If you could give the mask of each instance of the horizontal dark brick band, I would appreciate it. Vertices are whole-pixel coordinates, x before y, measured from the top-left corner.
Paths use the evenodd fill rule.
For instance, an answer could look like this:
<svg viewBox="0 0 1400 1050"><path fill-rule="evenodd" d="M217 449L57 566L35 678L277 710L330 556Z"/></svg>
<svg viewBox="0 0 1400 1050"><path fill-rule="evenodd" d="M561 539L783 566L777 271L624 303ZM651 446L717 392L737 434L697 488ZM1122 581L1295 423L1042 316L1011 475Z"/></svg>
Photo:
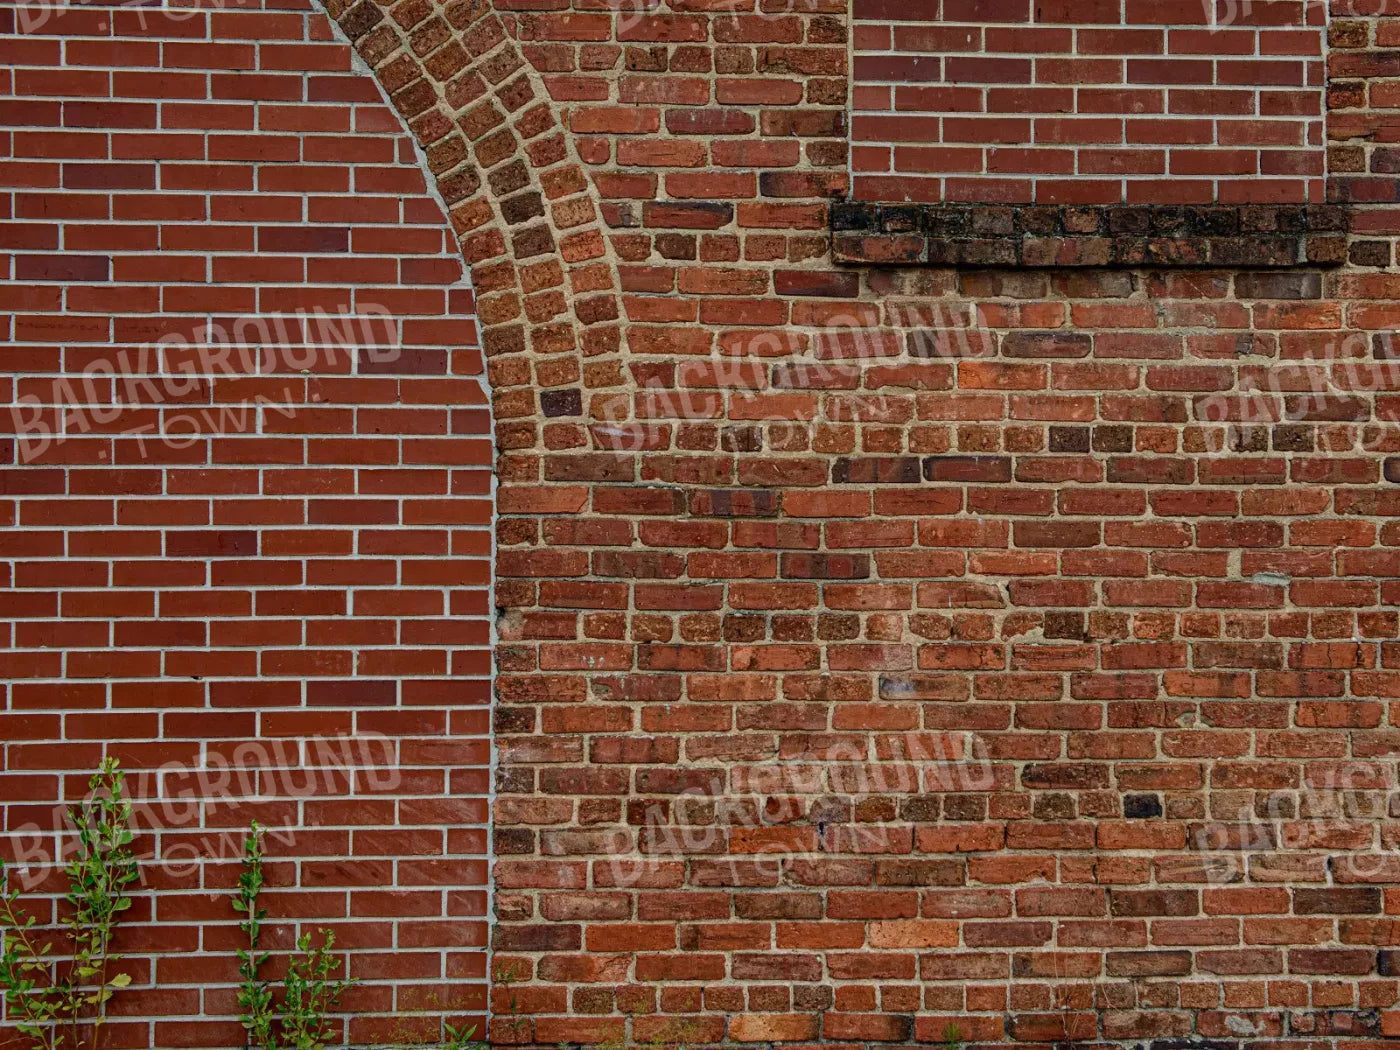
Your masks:
<svg viewBox="0 0 1400 1050"><path fill-rule="evenodd" d="M1011 455L949 455L929 456L888 456L840 457L832 462L831 483L837 485L916 485L925 482L945 482L978 484L1038 481L1054 484L1054 478L1017 478ZM1124 453L1110 458L1103 481L1110 484L1190 485L1198 478L1183 460L1166 457L1132 457L1132 428L1123 426L1076 427L1052 426L1049 453ZM1297 427L1274 427L1273 451L1313 450L1312 435L1297 435ZM1237 436L1232 442L1231 452L1263 452L1269 448L1264 428L1253 428L1258 434ZM1400 484L1400 456L1383 459L1382 474L1387 482ZM1286 479L1279 466L1274 481L1281 484Z"/></svg>
<svg viewBox="0 0 1400 1050"><path fill-rule="evenodd" d="M837 202L830 208L834 258L837 263L892 266L1098 267L1102 266L1235 267L1333 266L1346 261L1348 216L1341 205L1159 206L1026 206Z"/></svg>

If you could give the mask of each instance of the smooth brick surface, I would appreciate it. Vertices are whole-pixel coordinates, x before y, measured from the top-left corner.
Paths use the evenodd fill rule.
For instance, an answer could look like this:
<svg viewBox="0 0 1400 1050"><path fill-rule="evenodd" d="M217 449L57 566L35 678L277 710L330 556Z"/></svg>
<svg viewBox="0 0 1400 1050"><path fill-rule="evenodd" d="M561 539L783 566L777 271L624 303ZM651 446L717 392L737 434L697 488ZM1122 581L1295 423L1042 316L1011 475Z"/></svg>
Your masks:
<svg viewBox="0 0 1400 1050"><path fill-rule="evenodd" d="M853 0L853 174L856 199L893 201L1076 204L1294 203L1323 200L1326 6L1321 0L1250 3L1022 2L892 6L879 0Z"/></svg>
<svg viewBox="0 0 1400 1050"><path fill-rule="evenodd" d="M346 1003L357 1015L346 1034L359 1044L413 1029L436 1035L438 1016L408 1016L420 989L432 987L438 1009L481 1019L485 1008L489 800L491 420L473 295L445 212L399 119L321 13L295 6L265 10L244 5L214 11L51 7L9 11L4 75L6 275L4 470L0 471L5 623L0 661L5 855L40 870L62 818L104 753L119 758L131 775L147 884L118 947L134 980L102 1035L106 1047L240 1046L227 896L249 822L268 825L268 947L286 947L297 928L335 927L359 985ZM31 891L53 894L64 880L52 873Z"/></svg>

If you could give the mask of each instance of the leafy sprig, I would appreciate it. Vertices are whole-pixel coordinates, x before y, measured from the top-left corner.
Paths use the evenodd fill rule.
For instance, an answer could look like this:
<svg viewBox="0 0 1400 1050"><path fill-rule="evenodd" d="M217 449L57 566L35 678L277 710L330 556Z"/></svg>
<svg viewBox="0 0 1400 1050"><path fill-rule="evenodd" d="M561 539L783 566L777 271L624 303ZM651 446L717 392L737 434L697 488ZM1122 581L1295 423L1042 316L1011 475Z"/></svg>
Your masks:
<svg viewBox="0 0 1400 1050"><path fill-rule="evenodd" d="M262 827L254 822L244 844L243 868L232 903L234 910L243 916L239 924L249 945L238 950L240 985L237 1000L243 1012L239 1019L248 1033L249 1045L257 1050L323 1050L334 1031L328 1015L355 980L335 977L341 962L334 952L335 933L324 929L318 931L319 945L308 932L297 938L297 955L289 959L279 1002L269 982L261 976L261 969L271 956L259 946L266 912L259 906L259 896L264 885Z"/></svg>
<svg viewBox="0 0 1400 1050"><path fill-rule="evenodd" d="M108 757L89 781L89 793L79 807L66 815L76 834L77 848L64 868L69 882L66 915L56 929L44 930L20 904L20 890L12 885L0 860L0 984L8 1012L20 1033L38 1050L97 1050L110 998L131 982L130 974L111 971L121 957L111 951L120 917L131 907L130 889L140 876L132 850L132 805L126 793L125 776L116 760ZM53 951L56 937L65 942L62 952Z"/></svg>

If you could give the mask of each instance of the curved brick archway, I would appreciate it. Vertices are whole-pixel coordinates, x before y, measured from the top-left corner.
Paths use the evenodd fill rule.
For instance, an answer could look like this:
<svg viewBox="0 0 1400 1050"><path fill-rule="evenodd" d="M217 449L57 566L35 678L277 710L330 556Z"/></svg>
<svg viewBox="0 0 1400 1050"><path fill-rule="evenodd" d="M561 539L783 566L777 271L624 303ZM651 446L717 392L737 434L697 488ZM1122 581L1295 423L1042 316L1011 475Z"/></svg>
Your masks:
<svg viewBox="0 0 1400 1050"><path fill-rule="evenodd" d="M467 0L438 7L420 0L384 6L364 1L354 4L331 2L326 7L369 64L426 153L473 276L498 417L529 430L528 418L581 416L582 390L616 386L622 381L616 356L621 348L616 271L600 227L600 216L574 147L536 73L489 4ZM523 436L504 436L503 443L511 449L534 447Z"/></svg>

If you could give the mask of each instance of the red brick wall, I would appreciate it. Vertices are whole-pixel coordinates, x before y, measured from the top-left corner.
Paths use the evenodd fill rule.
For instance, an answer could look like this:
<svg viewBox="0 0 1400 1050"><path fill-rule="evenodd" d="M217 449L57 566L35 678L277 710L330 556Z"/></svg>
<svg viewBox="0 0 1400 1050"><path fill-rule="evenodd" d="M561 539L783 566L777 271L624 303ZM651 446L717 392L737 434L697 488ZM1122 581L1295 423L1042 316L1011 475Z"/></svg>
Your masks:
<svg viewBox="0 0 1400 1050"><path fill-rule="evenodd" d="M1036 0L856 0L853 16L853 192L858 199L1095 204L1297 203L1323 200L1324 55L1327 13L1322 0Z"/></svg>
<svg viewBox="0 0 1400 1050"><path fill-rule="evenodd" d="M227 895L250 820L269 826L271 947L290 944L289 920L334 927L350 956L357 1043L402 1030L438 1034L442 1011L479 1015L485 1004L489 756L491 427L471 291L441 203L429 191L411 138L324 15L302 5L170 11L104 7L8 9L3 71L5 392L3 626L0 790L8 855L29 866L19 884L41 896L64 884L50 869L61 818L105 753L132 772L147 878L120 944L135 981L116 1001L107 1047L242 1046L232 989L237 980Z"/></svg>
<svg viewBox="0 0 1400 1050"><path fill-rule="evenodd" d="M1332 12L1330 171L1337 200L1356 203L1349 265L1327 272L838 268L828 261L828 200L848 186L848 16L844 0L726 6L682 2L611 14L586 1L542 7L331 4L428 157L472 272L496 423L498 504L492 1037L501 1044L941 1041L949 1022L980 1043L1214 1041L1216 1045L1385 1047L1399 1034L1395 860L1397 438L1390 330L1398 314L1392 84L1399 12L1348 1Z"/></svg>

